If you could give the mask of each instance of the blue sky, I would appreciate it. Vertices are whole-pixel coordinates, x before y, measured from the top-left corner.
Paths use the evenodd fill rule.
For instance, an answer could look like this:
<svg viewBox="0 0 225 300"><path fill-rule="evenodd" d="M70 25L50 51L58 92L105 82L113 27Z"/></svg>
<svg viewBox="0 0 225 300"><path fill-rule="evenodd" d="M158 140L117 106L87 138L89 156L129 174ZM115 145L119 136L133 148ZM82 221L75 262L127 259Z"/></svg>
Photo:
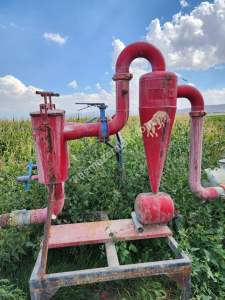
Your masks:
<svg viewBox="0 0 225 300"><path fill-rule="evenodd" d="M207 60L212 54L213 40L207 45L208 38L206 30L210 31L207 26L203 29L203 36L198 29L203 26L195 20L199 20L208 23L210 19L204 19L204 9L213 16L220 10L224 13L224 0L208 1L208 8L201 8L201 1L175 1L159 0L155 1L145 0L120 1L114 0L53 1L3 0L0 4L0 37L1 41L0 60L0 96L10 93L8 86L19 83L13 82L12 77L26 87L30 86L48 90L53 90L65 95L72 95L76 94L83 99L87 95L87 101L104 90L109 98L112 93L111 78L113 74L113 54L125 45L138 40L146 40L152 42L161 49L163 53L172 53L173 48L167 49L167 41L172 41L172 47L182 48L177 53L177 61L171 60L168 56L168 69L175 71L181 76L204 91L213 90L219 91L225 88L224 78L225 74L224 59L223 55L217 59L213 59L207 64L198 61L204 54ZM187 53L188 59L194 54L196 58L191 64L179 62L179 55L185 57L185 50L181 44L187 43L186 49L191 50ZM12 108L8 107L2 114L10 115L10 111L15 115L13 109L15 101L24 101L19 99L13 100L11 95L10 101ZM203 42L208 50L204 53L195 35L204 38ZM164 26L166 22L173 25L172 31ZM217 45L217 52L221 54L223 45ZM225 20L220 30L221 36L224 32ZM195 47L200 49L198 53L190 53ZM199 12L194 13L194 22L191 14L200 6ZM180 13L179 17L174 22L174 16ZM174 42L174 31L178 35ZM188 33L188 38L184 40L184 35ZM192 30L195 38L191 38ZM10 80L4 76L12 76ZM190 17L185 21L184 16ZM157 30L160 24L161 31ZM24 95L25 103L27 95ZM153 22L158 19L159 23Z"/></svg>

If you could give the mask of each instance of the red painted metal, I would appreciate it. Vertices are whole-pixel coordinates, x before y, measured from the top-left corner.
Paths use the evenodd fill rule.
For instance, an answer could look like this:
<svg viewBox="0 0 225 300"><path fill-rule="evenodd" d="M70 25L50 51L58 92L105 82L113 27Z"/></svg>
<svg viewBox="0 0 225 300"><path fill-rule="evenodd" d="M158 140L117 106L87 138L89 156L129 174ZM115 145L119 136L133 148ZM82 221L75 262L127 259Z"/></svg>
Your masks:
<svg viewBox="0 0 225 300"><path fill-rule="evenodd" d="M139 105L140 119L146 155L150 184L154 193L158 192L169 143L172 128L176 111L177 87L177 76L173 73L165 72L165 61L160 51L152 45L144 42L139 42L130 45L123 50L119 56L116 63L116 73L113 79L116 81L116 114L108 124L109 135L114 134L120 130L125 124L129 115L129 80L133 77L129 73L129 68L132 61L139 57L145 58L152 64L152 72L142 76L140 80L140 103ZM64 132L64 136L66 140L71 139L80 138L84 136L97 136L100 132L100 123L90 124L77 124L67 123ZM166 201L163 208L170 210L170 206L166 207Z"/></svg>
<svg viewBox="0 0 225 300"><path fill-rule="evenodd" d="M195 113L199 112L199 114L204 116L205 115L204 106L204 99L202 95L198 89L193 86L187 85L179 85L177 89L177 97L180 98L186 98L190 101L191 105L191 111L192 113L196 112Z"/></svg>
<svg viewBox="0 0 225 300"><path fill-rule="evenodd" d="M202 186L201 181L201 174L202 152L203 126L203 118L205 114L204 109L204 101L203 97L199 91L195 87L187 85L178 86L178 92L177 96L180 98L186 97L190 101L191 105L191 111L190 115L191 119L190 138L189 168L189 184L191 191L201 198L211 200L216 198L225 192L222 187L210 187L206 188Z"/></svg>
<svg viewBox="0 0 225 300"><path fill-rule="evenodd" d="M129 81L132 77L129 73L129 69L131 62L135 59L139 57L145 58L149 61L152 66L153 71L165 71L165 62L163 57L161 53L157 48L150 44L145 42L137 42L128 46L122 51L117 60L116 67L116 73L114 79L116 82L116 113L113 118L108 124L109 135L112 135L118 132L126 123L128 119L129 113ZM99 136L100 132L100 122L96 123L89 124L73 123L66 123L64 130L64 136L65 140L78 139L78 138L94 136Z"/></svg>
<svg viewBox="0 0 225 300"><path fill-rule="evenodd" d="M223 192L221 187L210 187L206 188L201 185L201 174L202 152L202 148L203 126L203 117L191 117L190 141L189 172L189 182L190 188L192 192L197 194L198 197L205 199L214 199L220 196L220 188L222 192Z"/></svg>
<svg viewBox="0 0 225 300"><path fill-rule="evenodd" d="M171 220L173 218L174 214L174 206L172 198L167 194L165 193L159 193L155 194L151 193L141 193L136 197L135 204L135 210L138 220L143 224L165 224Z"/></svg>
<svg viewBox="0 0 225 300"><path fill-rule="evenodd" d="M64 247L77 246L87 244L96 244L103 243L111 241L132 240L145 239L149 238L166 237L172 235L172 233L169 228L165 225L157 225L145 226L145 230L141 233L137 233L134 227L132 219L122 219L120 220L113 220L82 223L59 225L51 226L50 233L49 243L48 244L49 248L59 248Z"/></svg>
<svg viewBox="0 0 225 300"><path fill-rule="evenodd" d="M38 177L38 182L45 184L56 183L60 183L66 181L68 177L68 158L67 145L63 138L64 122L64 118L65 112L62 110L47 110L47 112L37 112L31 113L31 119L33 132L33 136L35 141L35 146L37 159Z"/></svg>
<svg viewBox="0 0 225 300"><path fill-rule="evenodd" d="M191 115L189 179L191 190L199 196L205 199L212 199L225 193L223 187L204 188L201 184L202 133L204 110L204 100L200 92L195 87L183 85L177 87L177 79L175 73L165 72L165 61L160 51L151 44L144 42L137 42L126 47L119 56L116 63L116 72L113 78L116 82L116 113L108 125L108 135L116 134L127 122L129 114L129 82L133 76L129 72L130 62L139 57L146 58L152 66L152 72L144 75L140 78L140 97L139 106L140 120L146 156L149 179L153 194L149 194L145 197L141 196L137 198L136 203L141 203L141 208L137 208L136 212L142 222L153 223L169 221L173 216L173 201L167 194L166 201L162 201L162 196L158 191L169 144L171 132L176 111L176 103L177 97L185 97L189 99L192 107ZM57 215L61 212L64 202L64 183L67 179L69 163L67 145L68 140L91 136L97 136L101 138L101 122L93 123L80 123L64 122L64 110L56 110L51 97L60 95L50 92L36 92L44 98L44 103L40 105L40 111L31 113L32 126L37 158L38 176L31 177L48 186L54 185L54 200L52 204L52 216ZM7 225L13 219L13 224L24 222L24 224L46 222L47 216L47 208L28 211L14 212L0 216L0 224ZM157 202L158 215L154 215L153 204Z"/></svg>
<svg viewBox="0 0 225 300"><path fill-rule="evenodd" d="M62 209L63 209L65 196L64 193L64 183L58 183L60 184L55 184L54 193L54 201L52 205L52 210L53 218L61 213ZM44 224L47 219L47 206L46 208L36 209L30 211L30 224Z"/></svg>
<svg viewBox="0 0 225 300"><path fill-rule="evenodd" d="M140 79L139 104L139 112L143 138L147 162L149 178L153 194L158 192L164 164L170 140L171 132L176 112L177 88L177 78L174 73L164 72L154 72L143 75Z"/></svg>
<svg viewBox="0 0 225 300"><path fill-rule="evenodd" d="M116 65L116 73L128 73L129 71L129 67L132 61L137 58L144 58L148 60L152 66L152 71L164 71L166 67L164 58L160 50L153 45L149 43L145 42L136 42L127 46L120 54L117 60Z"/></svg>

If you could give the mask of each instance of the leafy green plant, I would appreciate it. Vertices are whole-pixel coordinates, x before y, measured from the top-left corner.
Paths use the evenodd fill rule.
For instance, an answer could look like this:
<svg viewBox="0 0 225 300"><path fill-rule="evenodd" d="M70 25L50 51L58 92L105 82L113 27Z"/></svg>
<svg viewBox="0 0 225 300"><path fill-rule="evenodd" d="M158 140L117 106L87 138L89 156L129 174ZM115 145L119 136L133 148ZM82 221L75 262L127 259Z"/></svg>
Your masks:
<svg viewBox="0 0 225 300"><path fill-rule="evenodd" d="M174 236L179 242L180 247L191 257L193 266L192 277L192 283L193 299L225 299L225 224L224 220L225 202L219 199L214 202L204 203L190 192L188 180L189 119L185 117L178 117L174 126L170 147L160 189L171 195L182 218L172 226ZM83 212L88 211L106 210L111 219L122 218L130 218L135 198L138 193L150 191L142 139L139 128L139 119L132 116L122 133L125 142L124 155L124 167L123 182L119 178L117 164L113 155L104 161L110 150L103 144L99 144L98 140L93 138L83 139L70 142L70 159L71 163L69 179L66 183L66 198L64 210L58 219L58 223L74 222L86 220ZM15 178L25 172L26 163L31 160L35 161L33 142L29 121L0 121L0 214L22 208L28 209L46 206L46 189L37 183L33 183L30 191L25 193L22 186L16 184ZM28 296L27 284L39 246L40 239L43 233L43 226L31 226L21 229L15 228L0 230L0 268L1 278L8 278L20 288ZM60 290L53 299L86 299L90 298L99 299L101 291L110 290L117 299L179 299L179 291L174 283L168 279L150 278L144 280L139 279L84 287L78 287ZM205 122L202 169L217 166L217 161L225 152L225 116L216 116L206 118ZM167 259L171 258L169 250L156 238L147 242L118 243L117 247L121 263L132 263L160 259ZM97 265L99 261L104 262L105 258L104 246L92 249L68 251L63 249L55 254L51 261L60 271L66 264L69 268L72 262L80 267ZM76 176L82 171L89 169L88 175L83 179ZM89 168L94 162L105 161L94 168ZM95 255L98 250L101 255Z"/></svg>
<svg viewBox="0 0 225 300"><path fill-rule="evenodd" d="M5 279L1 279L0 282L0 299L3 300L25 300L26 298L26 297L23 291L16 287L12 284L11 284L9 280Z"/></svg>

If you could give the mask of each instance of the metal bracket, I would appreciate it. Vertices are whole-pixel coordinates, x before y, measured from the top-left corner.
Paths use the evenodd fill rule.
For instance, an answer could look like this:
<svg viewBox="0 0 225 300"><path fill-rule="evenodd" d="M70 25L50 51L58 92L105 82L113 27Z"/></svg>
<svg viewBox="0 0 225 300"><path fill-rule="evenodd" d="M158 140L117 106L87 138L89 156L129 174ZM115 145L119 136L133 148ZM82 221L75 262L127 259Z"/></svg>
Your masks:
<svg viewBox="0 0 225 300"><path fill-rule="evenodd" d="M191 299L191 261L187 255L182 251L179 248L177 243L172 236L165 237L166 238L168 245L177 258L174 259L125 265L120 265L115 246L115 240L106 239L105 244L108 266L101 268L89 269L58 273L48 274L40 272L41 268L42 253L43 252L41 248L30 279L30 288L31 300L45 300L50 299L57 290L61 287L79 285L116 280L161 275L165 274L176 281L181 289L181 299L186 300ZM102 224L104 224L103 232L105 232L105 222L112 222L127 221L125 220L110 221L104 212L101 217L106 221L98 221ZM133 234L137 237L134 239L142 239L137 235L144 235L144 233L136 233L133 226ZM68 226L82 226L83 223L68 224ZM90 224L85 222L86 226L95 226ZM132 238L124 237L124 240L129 240ZM73 243L79 245L78 240ZM82 241L84 242L82 243L89 244L89 242ZM99 227L101 224L95 224ZM128 229L132 231L131 227ZM54 227L60 226L59 224Z"/></svg>

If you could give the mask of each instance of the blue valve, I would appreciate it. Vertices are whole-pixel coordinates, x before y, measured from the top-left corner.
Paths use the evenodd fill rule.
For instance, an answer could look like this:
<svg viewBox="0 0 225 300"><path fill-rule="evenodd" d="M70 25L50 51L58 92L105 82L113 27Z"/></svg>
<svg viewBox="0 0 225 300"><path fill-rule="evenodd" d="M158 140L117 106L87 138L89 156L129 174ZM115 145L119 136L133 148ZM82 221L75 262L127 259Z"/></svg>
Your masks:
<svg viewBox="0 0 225 300"><path fill-rule="evenodd" d="M28 172L28 174L17 177L17 179L16 179L18 183L23 183L24 185L24 189L26 193L30 188L30 184L33 173L34 172L32 171L37 169L37 165L32 163L33 162L29 162L27 166Z"/></svg>
<svg viewBox="0 0 225 300"><path fill-rule="evenodd" d="M98 103L80 102L75 103L78 104L83 104L88 106L80 109L81 110L88 108L94 106L99 108L100 112L101 132L101 137L100 137L102 142L104 142L104 143L108 141L108 124L106 115L106 111L107 105L104 103ZM86 122L89 123L93 122L96 118L96 117Z"/></svg>

